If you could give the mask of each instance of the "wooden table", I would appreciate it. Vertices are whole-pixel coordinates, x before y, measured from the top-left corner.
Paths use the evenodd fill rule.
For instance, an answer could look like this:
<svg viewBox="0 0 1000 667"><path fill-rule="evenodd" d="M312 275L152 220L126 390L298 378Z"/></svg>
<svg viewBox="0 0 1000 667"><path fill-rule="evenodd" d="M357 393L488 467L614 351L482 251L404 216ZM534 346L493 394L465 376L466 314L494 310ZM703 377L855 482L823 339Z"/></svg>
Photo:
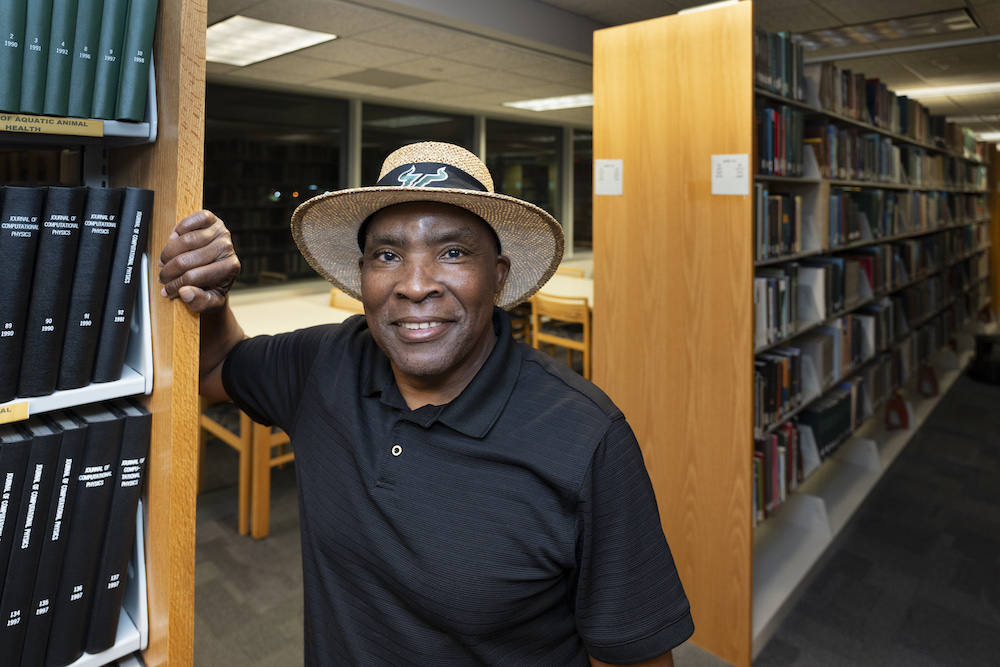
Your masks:
<svg viewBox="0 0 1000 667"><path fill-rule="evenodd" d="M540 288L539 292L544 295L558 296L563 297L586 297L591 310L593 307L594 283L592 278L585 278L556 274L545 284Z"/></svg>
<svg viewBox="0 0 1000 667"><path fill-rule="evenodd" d="M273 335L322 324L342 322L355 313L330 306L330 285L324 282L318 285L313 284L271 287L230 292L230 305L238 321L248 336ZM286 453L274 459L271 458L272 436L271 427L252 422L251 448L250 529L251 535L258 540L269 535L270 491L270 467L293 459L293 455Z"/></svg>

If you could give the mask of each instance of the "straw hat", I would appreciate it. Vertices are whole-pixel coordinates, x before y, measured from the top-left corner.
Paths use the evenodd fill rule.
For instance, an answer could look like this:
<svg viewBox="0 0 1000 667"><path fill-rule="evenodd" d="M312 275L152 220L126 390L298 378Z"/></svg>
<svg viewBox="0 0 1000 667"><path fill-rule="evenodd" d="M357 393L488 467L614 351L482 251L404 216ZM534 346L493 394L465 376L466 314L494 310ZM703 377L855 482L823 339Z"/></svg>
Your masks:
<svg viewBox="0 0 1000 667"><path fill-rule="evenodd" d="M437 142L425 142L404 146L386 157L376 185L326 193L307 200L294 211L291 221L292 234L305 259L319 274L351 296L361 300L358 235L359 226L374 212L391 205L414 201L431 201L452 204L468 210L484 219L493 229L500 240L502 252L511 260L511 268L506 284L496 303L507 310L530 298L554 273L562 257L564 246L562 227L550 214L529 202L494 192L493 181L487 168L474 154L456 145Z"/></svg>

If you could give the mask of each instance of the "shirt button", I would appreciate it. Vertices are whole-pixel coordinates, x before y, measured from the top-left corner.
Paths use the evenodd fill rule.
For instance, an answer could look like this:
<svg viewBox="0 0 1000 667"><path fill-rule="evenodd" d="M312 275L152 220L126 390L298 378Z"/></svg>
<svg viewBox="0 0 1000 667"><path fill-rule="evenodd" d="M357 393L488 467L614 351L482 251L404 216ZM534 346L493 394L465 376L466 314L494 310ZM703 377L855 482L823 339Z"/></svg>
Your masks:
<svg viewBox="0 0 1000 667"><path fill-rule="evenodd" d="M391 452L394 457L399 457L402 451L402 450L401 446L397 444L392 447Z"/></svg>

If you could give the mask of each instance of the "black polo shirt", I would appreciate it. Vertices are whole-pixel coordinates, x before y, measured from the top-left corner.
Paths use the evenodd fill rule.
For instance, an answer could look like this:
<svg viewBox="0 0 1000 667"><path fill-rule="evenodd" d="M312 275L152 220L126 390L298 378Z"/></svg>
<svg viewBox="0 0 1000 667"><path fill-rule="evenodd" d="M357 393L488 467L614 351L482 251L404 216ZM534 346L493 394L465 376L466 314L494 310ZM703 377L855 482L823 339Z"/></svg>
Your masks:
<svg viewBox="0 0 1000 667"><path fill-rule="evenodd" d="M689 607L661 528L654 497L638 445L621 412L599 389L550 357L511 339L508 315L497 308L493 317L499 340L484 366L463 393L449 404L409 410L399 392L387 358L375 344L361 315L342 323L242 341L229 355L222 370L225 388L237 404L259 423L279 425L289 433L295 449L301 524L305 599L305 653L307 665L407 665L430 667L497 665L589 666L588 653L607 663L629 664L661 655L689 637L693 631Z"/></svg>

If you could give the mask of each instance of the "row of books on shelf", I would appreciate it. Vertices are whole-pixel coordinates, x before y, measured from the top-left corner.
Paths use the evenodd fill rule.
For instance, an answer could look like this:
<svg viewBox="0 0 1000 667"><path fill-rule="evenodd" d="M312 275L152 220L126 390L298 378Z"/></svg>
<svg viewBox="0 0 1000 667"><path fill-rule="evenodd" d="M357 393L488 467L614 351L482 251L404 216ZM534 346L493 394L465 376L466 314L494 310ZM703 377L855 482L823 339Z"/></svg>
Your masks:
<svg viewBox="0 0 1000 667"><path fill-rule="evenodd" d="M754 187L755 201L755 260L764 261L804 252L839 248L846 245L932 231L982 221L986 214L986 195L932 191L897 191L878 188L832 187L826 202L826 216L821 216L817 210L820 199L814 194L775 189L759 181ZM818 227L822 217L827 220L826 239L821 241Z"/></svg>
<svg viewBox="0 0 1000 667"><path fill-rule="evenodd" d="M937 351L954 338L960 324L986 304L973 298L969 304L959 301L938 313L915 329L890 340L863 365L851 368L824 387L818 387L814 362L805 346L772 353L759 360L755 372L755 401L756 415L753 466L753 513L755 526L774 513L811 473L855 433L862 424L885 406L891 396ZM765 423L769 410L785 416ZM826 346L832 349L837 343L829 341Z"/></svg>
<svg viewBox="0 0 1000 667"><path fill-rule="evenodd" d="M803 140L806 123L804 112L786 105L776 104L759 97L755 103L755 121L758 162L758 174L798 177L805 175L806 169L803 152Z"/></svg>
<svg viewBox="0 0 1000 667"><path fill-rule="evenodd" d="M805 99L804 61L804 49L800 39L789 32L771 32L757 26L754 31L754 56L755 84L759 87L779 95L800 101Z"/></svg>
<svg viewBox="0 0 1000 667"><path fill-rule="evenodd" d="M853 127L841 127L828 120L814 120L805 122L802 137L792 135L782 139L793 145L799 144L812 150L818 167L819 177L827 179L860 181L930 188L959 188L985 190L987 186L987 165L976 164L950 155L936 154L921 146L894 143L891 138L877 133L861 131ZM795 132L798 128L791 126L788 131Z"/></svg>
<svg viewBox="0 0 1000 667"><path fill-rule="evenodd" d="M938 234L891 244L861 247L853 254L814 257L795 262L756 268L754 282L754 303L755 311L754 344L757 349L785 340L832 317L889 294L904 298L911 294L936 289L940 281L950 294L960 291L990 275L990 260L988 254L973 249L957 255L946 252L948 234ZM925 311L920 306L904 311L914 318ZM961 242L951 241L950 247L965 247L964 237Z"/></svg>
<svg viewBox="0 0 1000 667"><path fill-rule="evenodd" d="M0 425L0 475L4 480L3 510L0 514L0 572L5 573L0 601L0 643L4 648L2 664L25 667L60 667L76 661L85 653L97 654L114 646L136 526L136 514L149 451L151 414L132 398L36 415L21 423Z"/></svg>
<svg viewBox="0 0 1000 667"><path fill-rule="evenodd" d="M152 213L153 191L139 188L53 187L30 188L9 186L0 189L0 269L4 277L0 284L0 359L0 403L19 397L43 396L58 390L79 388L94 382L118 381L122 374L133 310L140 279L140 259Z"/></svg>
<svg viewBox="0 0 1000 667"><path fill-rule="evenodd" d="M158 0L20 0L4 3L5 11L0 12L0 31L4 36L0 49L0 111L72 117L142 121L145 111Z"/></svg>

